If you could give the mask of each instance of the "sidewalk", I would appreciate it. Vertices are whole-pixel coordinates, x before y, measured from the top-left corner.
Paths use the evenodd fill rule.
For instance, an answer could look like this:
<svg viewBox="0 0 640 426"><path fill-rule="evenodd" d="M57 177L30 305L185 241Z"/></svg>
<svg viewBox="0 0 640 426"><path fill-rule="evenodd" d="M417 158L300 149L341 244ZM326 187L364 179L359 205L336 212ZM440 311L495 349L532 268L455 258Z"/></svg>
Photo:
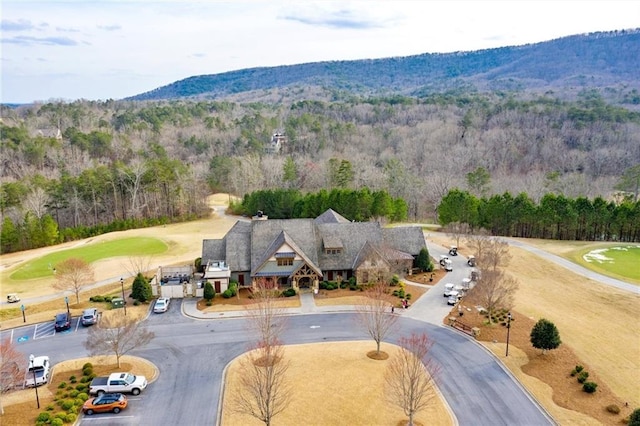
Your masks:
<svg viewBox="0 0 640 426"><path fill-rule="evenodd" d="M313 293L303 293L299 295L301 303L301 307L291 308L282 308L284 315L299 315L312 314L335 313L353 313L357 312L357 305L342 305L316 306ZM197 309L197 298L184 298L182 304L182 311L184 315L193 318L207 320L234 318L241 318L248 315L246 310L209 312L204 312ZM442 319L447 313L441 314L430 309L421 309L426 302L420 303L426 294L405 309L399 308L395 308L395 315L400 315L432 323L438 325L442 325ZM411 282L412 285L422 285L420 284ZM429 312L432 315L424 315ZM432 286L424 285L427 288ZM451 307L445 308L448 311Z"/></svg>

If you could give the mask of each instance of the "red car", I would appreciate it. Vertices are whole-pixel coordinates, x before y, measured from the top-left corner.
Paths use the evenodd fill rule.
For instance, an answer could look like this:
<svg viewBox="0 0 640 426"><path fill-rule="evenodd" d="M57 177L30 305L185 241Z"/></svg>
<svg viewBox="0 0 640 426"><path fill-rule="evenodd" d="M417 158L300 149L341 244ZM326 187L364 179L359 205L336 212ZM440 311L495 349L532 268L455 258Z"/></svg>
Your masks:
<svg viewBox="0 0 640 426"><path fill-rule="evenodd" d="M109 412L118 413L127 407L128 403L126 396L120 393L105 393L101 395L90 399L85 402L82 408L83 413L90 415L96 413Z"/></svg>

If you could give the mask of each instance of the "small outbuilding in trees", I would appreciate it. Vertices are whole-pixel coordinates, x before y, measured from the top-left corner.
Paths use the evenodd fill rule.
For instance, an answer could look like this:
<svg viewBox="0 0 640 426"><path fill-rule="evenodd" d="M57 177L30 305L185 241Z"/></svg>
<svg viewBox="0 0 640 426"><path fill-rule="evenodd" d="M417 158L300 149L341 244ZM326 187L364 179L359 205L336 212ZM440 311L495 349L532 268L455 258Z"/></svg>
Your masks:
<svg viewBox="0 0 640 426"><path fill-rule="evenodd" d="M534 348L542 349L543 354L548 350L557 349L561 343L560 335L554 323L546 319L542 318L533 326L530 336L530 340Z"/></svg>

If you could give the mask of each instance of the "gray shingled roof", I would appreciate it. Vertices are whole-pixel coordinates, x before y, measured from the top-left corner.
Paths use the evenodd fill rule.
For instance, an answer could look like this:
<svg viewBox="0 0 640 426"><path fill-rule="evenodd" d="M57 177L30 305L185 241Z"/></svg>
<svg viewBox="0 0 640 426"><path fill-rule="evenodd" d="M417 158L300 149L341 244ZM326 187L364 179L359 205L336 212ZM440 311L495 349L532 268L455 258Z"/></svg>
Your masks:
<svg viewBox="0 0 640 426"><path fill-rule="evenodd" d="M316 224L323 223L346 223L351 222L342 216L338 213L331 209L329 209L313 220Z"/></svg>
<svg viewBox="0 0 640 426"><path fill-rule="evenodd" d="M358 255L372 249L364 249L368 242L376 252L389 259L408 259L409 254L414 258L426 245L422 229L416 226L384 228L377 222L351 222L330 209L315 219L273 219L250 221L238 221L222 240L203 240L203 264L211 260L225 260L232 271L256 271L261 267L265 267L267 259L286 242L314 269L327 270L351 270L358 259ZM341 254L325 254L325 248L341 248Z"/></svg>

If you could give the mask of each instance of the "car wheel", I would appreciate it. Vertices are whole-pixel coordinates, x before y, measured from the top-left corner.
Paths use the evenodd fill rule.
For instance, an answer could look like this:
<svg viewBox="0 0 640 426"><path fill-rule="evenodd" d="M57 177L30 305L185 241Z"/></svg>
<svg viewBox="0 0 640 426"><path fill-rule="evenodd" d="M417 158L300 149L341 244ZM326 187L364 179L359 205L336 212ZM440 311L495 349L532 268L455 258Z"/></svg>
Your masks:
<svg viewBox="0 0 640 426"><path fill-rule="evenodd" d="M139 395L140 393L140 389L136 388L132 389L132 394L135 395Z"/></svg>
<svg viewBox="0 0 640 426"><path fill-rule="evenodd" d="M86 411L86 414L90 416L94 414L94 411L90 409Z"/></svg>
<svg viewBox="0 0 640 426"><path fill-rule="evenodd" d="M121 411L120 408L116 407L113 409L113 413L117 414Z"/></svg>
<svg viewBox="0 0 640 426"><path fill-rule="evenodd" d="M104 394L106 392L103 390L99 390L97 393L98 396L100 396Z"/></svg>

